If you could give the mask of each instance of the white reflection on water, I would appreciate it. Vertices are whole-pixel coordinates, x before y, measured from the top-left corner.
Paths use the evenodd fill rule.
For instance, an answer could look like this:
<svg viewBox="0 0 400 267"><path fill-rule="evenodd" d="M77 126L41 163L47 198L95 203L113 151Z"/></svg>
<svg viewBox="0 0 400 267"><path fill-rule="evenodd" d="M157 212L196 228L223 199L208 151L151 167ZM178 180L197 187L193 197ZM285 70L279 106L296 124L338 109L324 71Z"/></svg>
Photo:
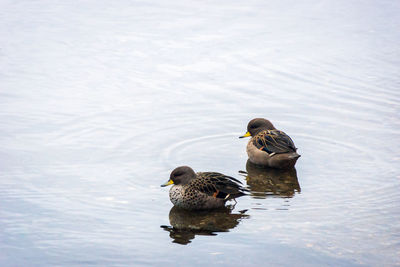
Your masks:
<svg viewBox="0 0 400 267"><path fill-rule="evenodd" d="M77 265L172 264L177 256L183 264L200 264L205 262L259 265L264 263L290 265L371 265L399 263L399 193L400 133L399 52L400 4L395 1L365 2L331 1L249 1L245 2L223 1L173 1L168 3L161 1L4 1L0 5L0 147L0 262L4 265ZM171 207L166 190L160 190L159 185L177 165L188 164L198 171L214 170L240 178L238 171L246 169L245 141L237 139L252 117L266 117L292 137L302 156L296 167L301 192L289 198L241 198L234 212L247 209L249 218L240 222L231 232L197 238L190 245L178 247L159 226L169 224L168 214Z"/></svg>

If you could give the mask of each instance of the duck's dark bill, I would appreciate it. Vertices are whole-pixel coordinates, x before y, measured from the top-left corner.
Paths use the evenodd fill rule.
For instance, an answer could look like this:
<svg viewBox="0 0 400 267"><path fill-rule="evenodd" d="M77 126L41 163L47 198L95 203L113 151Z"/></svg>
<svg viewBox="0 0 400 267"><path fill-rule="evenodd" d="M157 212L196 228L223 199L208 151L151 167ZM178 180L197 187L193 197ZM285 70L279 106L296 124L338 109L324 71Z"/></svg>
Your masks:
<svg viewBox="0 0 400 267"><path fill-rule="evenodd" d="M165 187L170 185L174 183L173 182L172 180L168 180L167 182L161 185L161 187Z"/></svg>
<svg viewBox="0 0 400 267"><path fill-rule="evenodd" d="M242 136L238 137L240 138L243 138L251 136L252 135L248 132L246 132L246 134Z"/></svg>

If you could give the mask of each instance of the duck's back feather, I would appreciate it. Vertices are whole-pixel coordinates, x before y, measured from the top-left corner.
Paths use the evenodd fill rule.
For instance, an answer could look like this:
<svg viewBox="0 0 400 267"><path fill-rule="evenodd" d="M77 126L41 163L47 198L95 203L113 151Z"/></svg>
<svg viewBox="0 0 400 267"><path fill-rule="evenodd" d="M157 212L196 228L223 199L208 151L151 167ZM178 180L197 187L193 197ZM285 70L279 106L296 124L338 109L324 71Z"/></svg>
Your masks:
<svg viewBox="0 0 400 267"><path fill-rule="evenodd" d="M199 191L213 197L225 199L229 199L237 197L244 195L247 190L241 186L242 183L238 180L234 178L220 173L214 172L200 172L196 174L199 177L191 181L191 185Z"/></svg>
<svg viewBox="0 0 400 267"><path fill-rule="evenodd" d="M294 143L290 137L282 131L278 130L266 130L259 133L253 137L253 143L257 148L270 154L273 153L279 153L296 152L297 148L295 147Z"/></svg>

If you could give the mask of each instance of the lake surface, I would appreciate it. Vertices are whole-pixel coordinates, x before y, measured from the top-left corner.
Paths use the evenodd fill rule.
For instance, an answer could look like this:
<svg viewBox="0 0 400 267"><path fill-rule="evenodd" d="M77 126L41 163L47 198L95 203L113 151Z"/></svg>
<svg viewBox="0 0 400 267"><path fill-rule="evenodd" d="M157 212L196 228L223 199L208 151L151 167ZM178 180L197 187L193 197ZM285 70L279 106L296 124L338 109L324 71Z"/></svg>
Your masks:
<svg viewBox="0 0 400 267"><path fill-rule="evenodd" d="M0 8L0 266L78 266L87 265L118 266L131 265L186 266L190 265L217 266L394 266L400 264L400 1L142 1L21 1L1 0ZM231 210L193 213L172 209L167 188L160 188L173 168L187 164L197 171L217 171L238 178L251 189L251 194L229 203ZM247 163L246 140L236 138L245 133L248 120L264 116L292 137L301 155L295 169L286 172L262 171Z"/></svg>

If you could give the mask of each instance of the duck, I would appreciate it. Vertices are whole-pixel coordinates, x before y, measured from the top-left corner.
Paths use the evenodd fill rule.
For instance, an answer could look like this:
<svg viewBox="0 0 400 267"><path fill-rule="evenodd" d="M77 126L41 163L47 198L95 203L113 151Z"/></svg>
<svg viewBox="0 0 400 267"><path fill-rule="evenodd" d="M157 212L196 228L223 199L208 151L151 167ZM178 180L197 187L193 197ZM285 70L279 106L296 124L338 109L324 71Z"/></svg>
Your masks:
<svg viewBox="0 0 400 267"><path fill-rule="evenodd" d="M173 205L179 208L190 210L211 210L225 207L225 203L229 200L234 200L236 204L235 198L241 197L247 193L248 189L244 188L241 182L235 178L216 172L201 172L195 173L191 167L187 166L181 166L176 168L171 172L169 180L160 186L163 187L173 185L169 192L169 198Z"/></svg>
<svg viewBox="0 0 400 267"><path fill-rule="evenodd" d="M255 118L250 121L247 126L247 133L239 137L240 138L251 137L247 145L246 149L250 162L257 165L281 169L289 169L294 167L298 159L301 155L297 153L297 149L292 139L284 132L276 129L272 123L268 120L263 118Z"/></svg>

